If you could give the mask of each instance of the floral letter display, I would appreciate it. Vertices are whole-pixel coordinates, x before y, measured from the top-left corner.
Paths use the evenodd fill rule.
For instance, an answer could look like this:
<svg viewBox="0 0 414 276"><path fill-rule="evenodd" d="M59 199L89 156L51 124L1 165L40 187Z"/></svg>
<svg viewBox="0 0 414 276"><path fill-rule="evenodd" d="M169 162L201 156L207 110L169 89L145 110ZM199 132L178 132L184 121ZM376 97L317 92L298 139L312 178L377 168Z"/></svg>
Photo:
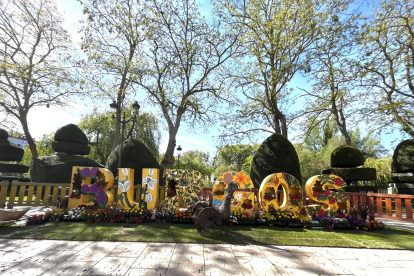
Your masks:
<svg viewBox="0 0 414 276"><path fill-rule="evenodd" d="M308 210L315 214L312 215L327 216L335 217L339 215L343 217L349 213L350 207L350 203L346 196L339 192L335 191L331 191L330 189L339 189L345 186L342 178L338 176L334 175L317 175L317 176L310 177L306 183L305 188L306 193L310 199L315 201L319 203L328 205L328 208L323 207L323 205L309 205Z"/></svg>
<svg viewBox="0 0 414 276"><path fill-rule="evenodd" d="M70 187L69 195L68 209L76 208L80 205L91 205L98 204L101 209L104 209L112 205L113 199L114 201L113 194L107 190L112 187L114 180L112 172L104 168L90 167L80 167L74 166L72 169L72 174L73 180ZM93 202L91 199L92 196Z"/></svg>
<svg viewBox="0 0 414 276"><path fill-rule="evenodd" d="M173 187L167 187L165 194L165 203L166 209L170 212L175 212L176 209L183 207L187 207L193 203L198 201L197 193L201 192L204 186L204 180L201 173L197 171L191 170L185 170L167 169L165 173L167 182L173 182L177 184Z"/></svg>
<svg viewBox="0 0 414 276"><path fill-rule="evenodd" d="M299 212L302 205L302 193L301 186L298 180L293 176L289 174L285 173L276 173L266 177L262 182L259 191L261 204L267 212L269 204L273 205L277 210L284 211L291 211L295 213ZM283 202L280 207L277 200L277 191L279 186L282 186L283 190Z"/></svg>
<svg viewBox="0 0 414 276"><path fill-rule="evenodd" d="M147 209L153 209L155 208L155 204L158 200L159 190L159 169L149 168L144 168L142 174L144 176L143 180L142 185L143 194L145 194L145 200L147 203Z"/></svg>
<svg viewBox="0 0 414 276"><path fill-rule="evenodd" d="M131 210L136 209L140 210L141 208L142 202L141 204L134 201L134 184L133 186L134 180L134 169L126 168L120 168L118 173L120 181L118 183L118 204L119 208L124 209L129 209Z"/></svg>
<svg viewBox="0 0 414 276"><path fill-rule="evenodd" d="M213 205L222 204L224 199L225 193L225 189L231 187L234 189L246 189L253 188L254 186L251 180L247 175L242 172L229 171L218 177L213 186ZM234 197L231 204L231 212L237 211L238 212L243 212L250 209L254 206L254 193L239 192L235 192Z"/></svg>

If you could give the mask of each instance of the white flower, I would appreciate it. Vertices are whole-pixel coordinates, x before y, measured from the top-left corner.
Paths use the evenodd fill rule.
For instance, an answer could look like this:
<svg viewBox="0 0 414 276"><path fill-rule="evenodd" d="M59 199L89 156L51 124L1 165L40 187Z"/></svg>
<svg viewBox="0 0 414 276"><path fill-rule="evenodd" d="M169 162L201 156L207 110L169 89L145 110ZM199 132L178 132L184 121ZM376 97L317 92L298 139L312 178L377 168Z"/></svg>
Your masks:
<svg viewBox="0 0 414 276"><path fill-rule="evenodd" d="M153 201L153 197L151 193L147 193L146 195L146 199L147 203L151 203Z"/></svg>
<svg viewBox="0 0 414 276"><path fill-rule="evenodd" d="M147 185L149 189L154 190L154 185L157 181L157 179L153 179L149 174L147 177L143 178L143 185Z"/></svg>
<svg viewBox="0 0 414 276"><path fill-rule="evenodd" d="M237 193L234 195L234 199L237 201L241 201L242 199L242 194L241 193Z"/></svg>
<svg viewBox="0 0 414 276"><path fill-rule="evenodd" d="M201 175L199 175L198 177L200 180L201 176Z"/></svg>
<svg viewBox="0 0 414 276"><path fill-rule="evenodd" d="M176 171L172 174L177 175L177 171Z"/></svg>
<svg viewBox="0 0 414 276"><path fill-rule="evenodd" d="M119 183L118 182L118 187L121 191L122 192L127 192L129 190L130 186L130 182L129 180L125 180L123 177Z"/></svg>
<svg viewBox="0 0 414 276"><path fill-rule="evenodd" d="M148 171L148 176L152 177L153 173L154 173L154 169L152 168L151 167Z"/></svg>
<svg viewBox="0 0 414 276"><path fill-rule="evenodd" d="M127 168L123 168L121 169L123 174L126 176L128 175L128 171Z"/></svg>
<svg viewBox="0 0 414 276"><path fill-rule="evenodd" d="M68 211L68 215L73 215L74 212L72 211Z"/></svg>
<svg viewBox="0 0 414 276"><path fill-rule="evenodd" d="M219 181L216 181L215 184L219 184Z"/></svg>

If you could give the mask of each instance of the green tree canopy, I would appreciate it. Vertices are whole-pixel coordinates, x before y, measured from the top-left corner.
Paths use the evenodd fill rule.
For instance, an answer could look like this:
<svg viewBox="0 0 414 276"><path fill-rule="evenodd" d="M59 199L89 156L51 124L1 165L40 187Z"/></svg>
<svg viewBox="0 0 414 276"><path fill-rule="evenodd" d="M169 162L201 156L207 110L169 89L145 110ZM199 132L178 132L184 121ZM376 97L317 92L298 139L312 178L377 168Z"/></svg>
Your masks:
<svg viewBox="0 0 414 276"><path fill-rule="evenodd" d="M54 0L37 0L33 1L21 0L1 0L0 6L0 111L19 121L23 130L33 157L38 157L36 146L29 129L28 114L34 107L55 105L60 107L65 106L70 102L69 96L77 91L73 88L75 78L70 63L73 51L71 38L63 26L63 16L58 10ZM47 122L47 118L37 118L41 120Z"/></svg>
<svg viewBox="0 0 414 276"><path fill-rule="evenodd" d="M111 152L115 137L116 125L115 119L112 119L110 111L100 112L95 108L92 113L84 115L81 119L79 126L85 133L91 143L91 151L88 157L101 164L105 164L108 157ZM136 121L133 121L125 125L125 140L132 137L141 140L148 148L157 159L159 155L159 148L161 140L161 133L159 129L158 121L152 113L142 112L137 117ZM124 108L127 118L130 118L134 116L132 107Z"/></svg>

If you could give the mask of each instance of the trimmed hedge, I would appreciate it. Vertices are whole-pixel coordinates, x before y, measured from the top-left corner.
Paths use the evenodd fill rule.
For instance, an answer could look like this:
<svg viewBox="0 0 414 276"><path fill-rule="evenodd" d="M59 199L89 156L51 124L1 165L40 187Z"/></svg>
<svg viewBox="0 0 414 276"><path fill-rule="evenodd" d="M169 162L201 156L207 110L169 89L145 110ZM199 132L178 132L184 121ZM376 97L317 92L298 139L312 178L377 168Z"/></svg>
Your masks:
<svg viewBox="0 0 414 276"><path fill-rule="evenodd" d="M22 173L26 173L29 171L29 167L24 165L12 164L8 164L0 163L0 172L7 172Z"/></svg>
<svg viewBox="0 0 414 276"><path fill-rule="evenodd" d="M0 128L0 140L7 140L8 138L8 132L4 129Z"/></svg>
<svg viewBox="0 0 414 276"><path fill-rule="evenodd" d="M33 181L33 182L48 183L71 183L72 179L71 175L73 166L98 167L102 167L104 166L92 160L82 157L83 156L70 155L62 153L57 153L56 155L42 156L38 158L31 160L30 167L30 175Z"/></svg>
<svg viewBox="0 0 414 276"><path fill-rule="evenodd" d="M271 174L283 172L293 175L300 183L302 182L299 159L295 149L291 142L283 136L278 134L273 134L264 141L254 156L251 166L250 176L255 188L259 188L264 178Z"/></svg>
<svg viewBox="0 0 414 276"><path fill-rule="evenodd" d="M73 124L69 124L64 126L57 130L54 136L54 141L69 142L76 143L80 144L87 145L89 142L86 136L82 130L77 126Z"/></svg>
<svg viewBox="0 0 414 276"><path fill-rule="evenodd" d="M54 141L53 143L52 141L52 149L56 152L61 152L69 154L87 155L89 154L91 149L89 146L77 143L67 142L63 142L59 141L59 142Z"/></svg>
<svg viewBox="0 0 414 276"><path fill-rule="evenodd" d="M393 155L392 167L392 171L396 173L414 172L414 140L410 139L411 140L406 140L397 145Z"/></svg>
<svg viewBox="0 0 414 276"><path fill-rule="evenodd" d="M347 145L345 145L337 148L332 152L331 157L331 167L347 168L351 167L355 167L363 165L365 161L365 159L361 151L355 147Z"/></svg>
<svg viewBox="0 0 414 276"><path fill-rule="evenodd" d="M0 161L21 161L23 157L24 153L24 150L18 147L13 146L1 145L0 146Z"/></svg>
<svg viewBox="0 0 414 276"><path fill-rule="evenodd" d="M147 147L141 141L137 139L132 138L125 141L123 145L122 160L121 168L130 168L134 169L134 185L142 184L143 179L142 174L142 169L145 168L160 168L160 167L156 159ZM112 151L107 160L105 167L111 171L115 178L118 174L118 164L119 160L120 144ZM162 176L160 171L160 177Z"/></svg>
<svg viewBox="0 0 414 276"><path fill-rule="evenodd" d="M393 176L391 177L393 182L396 183L414 183L414 176Z"/></svg>
<svg viewBox="0 0 414 276"><path fill-rule="evenodd" d="M376 169L374 168L333 168L331 169L323 170L322 174L333 174L338 176L342 178L346 181L367 181L376 180Z"/></svg>

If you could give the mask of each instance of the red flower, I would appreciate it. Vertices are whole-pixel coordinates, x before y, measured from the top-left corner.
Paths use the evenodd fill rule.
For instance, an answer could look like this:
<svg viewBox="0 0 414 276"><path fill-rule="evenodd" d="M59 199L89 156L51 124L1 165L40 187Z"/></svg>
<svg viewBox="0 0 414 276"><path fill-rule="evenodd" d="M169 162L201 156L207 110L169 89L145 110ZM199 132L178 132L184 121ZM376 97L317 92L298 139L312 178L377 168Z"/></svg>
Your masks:
<svg viewBox="0 0 414 276"><path fill-rule="evenodd" d="M322 209L320 209L318 213L318 216L321 217L325 216L325 211Z"/></svg>
<svg viewBox="0 0 414 276"><path fill-rule="evenodd" d="M335 178L334 183L335 186L342 186L343 184L343 180L340 178Z"/></svg>
<svg viewBox="0 0 414 276"><path fill-rule="evenodd" d="M74 193L73 193L68 197L71 198L76 198L76 194Z"/></svg>
<svg viewBox="0 0 414 276"><path fill-rule="evenodd" d="M291 197L293 200L298 200L300 197L300 195L295 195Z"/></svg>
<svg viewBox="0 0 414 276"><path fill-rule="evenodd" d="M322 193L326 196L328 196L332 193L331 192L330 190L326 190Z"/></svg>
<svg viewBox="0 0 414 276"><path fill-rule="evenodd" d="M313 196L317 198L320 194L319 193L319 192L314 191L313 194Z"/></svg>
<svg viewBox="0 0 414 276"><path fill-rule="evenodd" d="M338 218L345 218L346 216L347 215L343 213L338 211Z"/></svg>
<svg viewBox="0 0 414 276"><path fill-rule="evenodd" d="M336 200L335 202L335 198L331 197L330 199L329 197L329 203L331 204L335 204Z"/></svg>

